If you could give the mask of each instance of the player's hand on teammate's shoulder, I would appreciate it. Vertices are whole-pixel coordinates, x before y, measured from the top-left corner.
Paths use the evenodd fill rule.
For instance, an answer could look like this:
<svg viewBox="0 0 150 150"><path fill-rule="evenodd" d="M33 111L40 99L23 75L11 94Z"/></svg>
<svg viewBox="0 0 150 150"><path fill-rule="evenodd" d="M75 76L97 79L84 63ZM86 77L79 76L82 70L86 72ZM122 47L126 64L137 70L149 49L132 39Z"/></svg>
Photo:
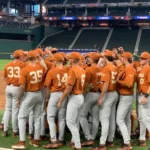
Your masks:
<svg viewBox="0 0 150 150"><path fill-rule="evenodd" d="M140 103L144 105L147 104L147 100L148 101L146 97L144 96L143 96L140 101Z"/></svg>

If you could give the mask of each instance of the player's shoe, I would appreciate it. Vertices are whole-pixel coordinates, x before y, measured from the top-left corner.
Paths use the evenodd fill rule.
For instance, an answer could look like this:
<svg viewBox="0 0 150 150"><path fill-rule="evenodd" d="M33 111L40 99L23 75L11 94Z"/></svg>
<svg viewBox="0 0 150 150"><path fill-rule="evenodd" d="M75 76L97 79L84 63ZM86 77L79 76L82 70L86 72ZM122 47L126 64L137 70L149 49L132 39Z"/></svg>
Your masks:
<svg viewBox="0 0 150 150"><path fill-rule="evenodd" d="M22 150L26 149L26 146L24 141L19 141L17 144L13 145L12 144L12 149L18 150Z"/></svg>
<svg viewBox="0 0 150 150"><path fill-rule="evenodd" d="M58 142L56 141L57 142L52 142L48 144L43 146L43 148L48 149L55 149L60 147Z"/></svg>
<svg viewBox="0 0 150 150"><path fill-rule="evenodd" d="M139 146L145 147L146 146L146 142L143 140L139 140Z"/></svg>
<svg viewBox="0 0 150 150"><path fill-rule="evenodd" d="M7 131L3 131L2 134L3 137L7 137L8 136L8 132Z"/></svg>
<svg viewBox="0 0 150 150"><path fill-rule="evenodd" d="M124 144L121 148L117 148L117 150L132 150L133 149L131 145L132 144Z"/></svg>
<svg viewBox="0 0 150 150"><path fill-rule="evenodd" d="M29 134L28 138L29 140L33 140L33 134Z"/></svg>
<svg viewBox="0 0 150 150"><path fill-rule="evenodd" d="M81 145L82 147L91 146L95 143L93 140L88 140L86 141L81 143Z"/></svg>
<svg viewBox="0 0 150 150"><path fill-rule="evenodd" d="M69 145L73 150L75 147L75 146L74 142L71 141L69 144Z"/></svg>
<svg viewBox="0 0 150 150"><path fill-rule="evenodd" d="M0 123L0 129L3 130L4 128L4 124L2 123Z"/></svg>
<svg viewBox="0 0 150 150"><path fill-rule="evenodd" d="M58 141L59 147L63 147L64 145L64 141Z"/></svg>
<svg viewBox="0 0 150 150"><path fill-rule="evenodd" d="M37 140L32 140L30 141L30 145L32 145L32 146L37 148L37 147L41 146L39 145L39 141Z"/></svg>
<svg viewBox="0 0 150 150"><path fill-rule="evenodd" d="M41 141L50 140L48 139L50 138L45 135L41 135L40 137L40 141Z"/></svg>
<svg viewBox="0 0 150 150"><path fill-rule="evenodd" d="M82 148L74 148L74 150L82 150Z"/></svg>
<svg viewBox="0 0 150 150"><path fill-rule="evenodd" d="M100 144L102 145L96 146L91 148L90 150L107 150L106 145L104 145Z"/></svg>
<svg viewBox="0 0 150 150"><path fill-rule="evenodd" d="M18 137L19 133L17 132L13 132L12 135L13 139L14 138Z"/></svg>
<svg viewBox="0 0 150 150"><path fill-rule="evenodd" d="M114 143L109 141L107 141L106 146L109 148L113 148L114 147Z"/></svg>

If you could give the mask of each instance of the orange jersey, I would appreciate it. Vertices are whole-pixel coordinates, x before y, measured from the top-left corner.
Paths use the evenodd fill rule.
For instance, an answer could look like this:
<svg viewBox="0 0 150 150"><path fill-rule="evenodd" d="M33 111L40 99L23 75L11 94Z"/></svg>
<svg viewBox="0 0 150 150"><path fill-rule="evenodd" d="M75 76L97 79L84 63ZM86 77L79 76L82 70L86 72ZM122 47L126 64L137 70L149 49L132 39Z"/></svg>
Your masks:
<svg viewBox="0 0 150 150"><path fill-rule="evenodd" d="M45 63L48 69L49 70L53 68L54 68L54 64L51 62L45 61Z"/></svg>
<svg viewBox="0 0 150 150"><path fill-rule="evenodd" d="M68 68L64 67L60 68L56 67L48 71L44 84L45 86L50 88L50 92L53 92L64 91L65 87L66 89L66 84L68 77L68 73L67 75L68 71Z"/></svg>
<svg viewBox="0 0 150 150"><path fill-rule="evenodd" d="M35 65L30 65L30 64L26 66L26 67L21 70L21 75L19 80L19 84L21 85L24 84L25 86L25 91L29 92L33 92L41 90L43 87L43 79L45 75L46 71L45 72L44 66L43 68L40 64L36 63Z"/></svg>
<svg viewBox="0 0 150 150"><path fill-rule="evenodd" d="M11 62L6 65L4 69L4 77L6 81L7 85L13 84L15 86L19 86L19 83L18 83L20 75L20 70L25 67L25 63L21 61L17 60L15 60Z"/></svg>
<svg viewBox="0 0 150 150"><path fill-rule="evenodd" d="M91 84L94 86L91 90L90 88L90 91L95 92L95 91L99 91L100 84L100 80L101 74L102 69L95 64L90 65L92 66L86 68L85 73L86 71L86 84Z"/></svg>
<svg viewBox="0 0 150 150"><path fill-rule="evenodd" d="M120 84L119 83L119 87L118 90L120 94L125 95L132 95L133 93L134 85L136 78L136 70L132 67L134 66L130 65L126 67L123 71L124 73L123 74L123 78L122 76L121 81L125 84L129 85L131 87L129 88L127 87Z"/></svg>
<svg viewBox="0 0 150 150"><path fill-rule="evenodd" d="M86 77L84 69L83 69L79 66L71 66L73 67L69 70L68 75L68 79L67 84L71 85L72 86L73 86L71 93L71 94L80 95L78 94L83 94L84 90L85 83L85 79Z"/></svg>
<svg viewBox="0 0 150 150"><path fill-rule="evenodd" d="M147 93L148 90L150 86L150 66L146 66L144 67L139 71L137 79L138 87L138 92L141 93Z"/></svg>
<svg viewBox="0 0 150 150"><path fill-rule="evenodd" d="M112 64L108 64L110 65L105 66L103 69L101 77L101 86L100 87L102 91L103 85L104 82L108 82L109 83L108 90L109 91L115 91L116 89L116 82L118 71L116 66Z"/></svg>

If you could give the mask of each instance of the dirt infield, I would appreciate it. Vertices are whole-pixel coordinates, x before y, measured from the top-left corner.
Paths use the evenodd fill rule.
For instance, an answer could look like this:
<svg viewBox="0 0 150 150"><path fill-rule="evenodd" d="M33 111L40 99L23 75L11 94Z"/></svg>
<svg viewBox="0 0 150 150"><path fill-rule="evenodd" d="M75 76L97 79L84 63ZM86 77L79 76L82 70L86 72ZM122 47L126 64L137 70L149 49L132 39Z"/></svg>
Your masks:
<svg viewBox="0 0 150 150"><path fill-rule="evenodd" d="M0 71L0 110L4 110L5 108L5 90L6 86L5 82L3 78L3 71Z"/></svg>

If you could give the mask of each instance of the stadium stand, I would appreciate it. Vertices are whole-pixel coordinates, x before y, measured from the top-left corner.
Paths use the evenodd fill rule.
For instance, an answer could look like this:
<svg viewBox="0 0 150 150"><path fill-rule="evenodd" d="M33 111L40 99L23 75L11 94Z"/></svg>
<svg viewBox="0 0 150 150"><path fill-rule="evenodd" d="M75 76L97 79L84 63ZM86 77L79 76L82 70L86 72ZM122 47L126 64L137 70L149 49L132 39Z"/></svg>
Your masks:
<svg viewBox="0 0 150 150"><path fill-rule="evenodd" d="M128 8L126 7L123 7L119 8L109 8L109 16L126 16L126 14L128 10Z"/></svg>
<svg viewBox="0 0 150 150"><path fill-rule="evenodd" d="M109 42L107 46L108 49L112 49L113 48L122 46L127 51L133 52L135 47L136 42L138 33L138 28L134 28L130 29L126 27L117 27L116 29L115 27Z"/></svg>
<svg viewBox="0 0 150 150"><path fill-rule="evenodd" d="M80 3L80 4L93 3L97 3L97 0L68 0L67 4L76 4Z"/></svg>
<svg viewBox="0 0 150 150"><path fill-rule="evenodd" d="M64 0L48 0L47 3L48 4L63 4Z"/></svg>
<svg viewBox="0 0 150 150"><path fill-rule="evenodd" d="M67 15L65 16L77 16L75 17L79 16L83 16L83 15L85 11L84 9L68 9Z"/></svg>
<svg viewBox="0 0 150 150"><path fill-rule="evenodd" d="M150 2L150 0L134 0L134 2Z"/></svg>
<svg viewBox="0 0 150 150"><path fill-rule="evenodd" d="M149 39L150 35L150 30L148 29L143 29L142 31L141 40L140 41L138 54L140 54L144 51L146 51L150 52L150 37Z"/></svg>
<svg viewBox="0 0 150 150"><path fill-rule="evenodd" d="M30 22L25 23L23 22L19 22L11 21L1 20L0 23L0 27L9 27L22 28L28 28L32 25L31 24Z"/></svg>
<svg viewBox="0 0 150 150"><path fill-rule="evenodd" d="M61 48L68 48L70 44L71 44L79 30L77 27L76 29L70 30L65 30L65 31L60 33L53 36L47 37L41 45L48 46L56 47Z"/></svg>
<svg viewBox="0 0 150 150"><path fill-rule="evenodd" d="M80 35L75 44L73 47L74 48L79 48L83 49L86 48L84 49L89 48L93 48L93 45L96 44L98 48L102 49L103 46L105 42L108 35L109 31L108 29L102 30L104 29L83 29L83 30Z"/></svg>
<svg viewBox="0 0 150 150"><path fill-rule="evenodd" d="M137 16L142 15L140 16L144 15L143 16L147 15L147 17L150 13L150 8L148 7L131 7L130 10L132 16Z"/></svg>
<svg viewBox="0 0 150 150"><path fill-rule="evenodd" d="M52 9L48 9L48 12L47 16L52 17L60 17L64 15L65 13L65 9L60 9L50 8Z"/></svg>
<svg viewBox="0 0 150 150"><path fill-rule="evenodd" d="M101 0L101 3L118 3L127 2L131 2L131 0Z"/></svg>
<svg viewBox="0 0 150 150"><path fill-rule="evenodd" d="M97 9L93 8L88 8L88 12L87 15L90 16L104 16L106 13L106 8L101 8Z"/></svg>

